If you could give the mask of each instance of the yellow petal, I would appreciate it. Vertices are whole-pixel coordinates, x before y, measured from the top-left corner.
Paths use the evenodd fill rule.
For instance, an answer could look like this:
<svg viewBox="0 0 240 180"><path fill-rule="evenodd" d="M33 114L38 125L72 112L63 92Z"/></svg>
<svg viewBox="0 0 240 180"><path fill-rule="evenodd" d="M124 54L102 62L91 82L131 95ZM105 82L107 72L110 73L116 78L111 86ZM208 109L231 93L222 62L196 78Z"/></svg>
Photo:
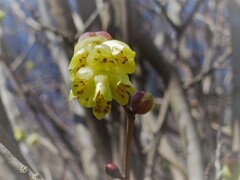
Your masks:
<svg viewBox="0 0 240 180"><path fill-rule="evenodd" d="M112 94L113 99L115 99L120 105L124 105L128 103L129 99L129 96L133 94L135 92L135 88L134 87L129 80L128 76L120 70L115 69L112 71L108 73L112 75L109 75L110 86Z"/></svg>
<svg viewBox="0 0 240 180"><path fill-rule="evenodd" d="M93 100L95 104L93 109L94 113L94 114L97 118L98 119L102 119L110 110L112 97L111 92L109 85L108 75L98 75L94 77L96 85L95 95L93 99Z"/></svg>
<svg viewBox="0 0 240 180"><path fill-rule="evenodd" d="M109 40L102 43L110 47L112 51L112 53L115 58L115 59L122 70L126 73L130 74L134 72L135 70L135 63L134 59L135 55L135 52L131 50L131 48L126 44L120 41L116 40Z"/></svg>
<svg viewBox="0 0 240 180"><path fill-rule="evenodd" d="M132 84L128 84L118 83L118 84L115 90L112 90L112 94L113 98L114 99L121 105L125 105L127 104L129 100L129 96L133 94L135 91L134 86L133 88Z"/></svg>
<svg viewBox="0 0 240 180"><path fill-rule="evenodd" d="M71 61L68 67L68 69L70 73L70 79L72 80L74 79L76 74L78 70L86 65L86 59L88 55L88 52L82 49L78 51L77 51L74 56L73 56Z"/></svg>
<svg viewBox="0 0 240 180"><path fill-rule="evenodd" d="M84 39L81 39L81 37L76 45L75 44L74 50L74 54L79 50L83 48L85 48L85 50L90 51L95 47L95 45L101 44L104 40L105 42L105 39L99 36L91 36L93 37L88 37Z"/></svg>
<svg viewBox="0 0 240 180"><path fill-rule="evenodd" d="M96 99L99 94L103 96L106 101L108 101L112 100L111 92L109 84L108 76L106 75L96 75L94 79L95 81L96 87L94 100Z"/></svg>
<svg viewBox="0 0 240 180"><path fill-rule="evenodd" d="M108 114L110 111L111 105L111 101L107 101L101 93L100 95L100 91L95 98L95 104L93 108L93 112L96 118L99 119L99 120L104 118L106 114Z"/></svg>
<svg viewBox="0 0 240 180"><path fill-rule="evenodd" d="M115 65L115 61L110 48L106 45L100 44L102 45L96 45L94 48L94 49L89 55L87 59L87 61L88 65L94 68L100 69L98 68L104 69L108 69Z"/></svg>
<svg viewBox="0 0 240 180"><path fill-rule="evenodd" d="M94 71L91 67L87 66L85 67L84 67L80 69L79 70L76 75L77 78L82 79L86 79L87 80L93 78L95 74L94 75Z"/></svg>
<svg viewBox="0 0 240 180"><path fill-rule="evenodd" d="M72 91L73 95L77 98L78 102L83 106L88 107L93 107L94 103L93 104L93 99L95 90L94 73L92 69L89 67L83 67L77 72L76 77L73 81L72 84Z"/></svg>

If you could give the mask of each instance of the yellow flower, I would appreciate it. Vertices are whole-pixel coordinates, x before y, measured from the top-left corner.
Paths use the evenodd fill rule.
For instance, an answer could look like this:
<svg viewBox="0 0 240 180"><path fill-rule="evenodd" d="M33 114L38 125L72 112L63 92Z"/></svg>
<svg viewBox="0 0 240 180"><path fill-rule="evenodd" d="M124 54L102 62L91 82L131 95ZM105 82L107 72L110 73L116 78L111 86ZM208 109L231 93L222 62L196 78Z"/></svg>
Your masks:
<svg viewBox="0 0 240 180"><path fill-rule="evenodd" d="M116 40L109 40L102 43L110 47L112 51L112 53L115 58L116 62L117 62L119 67L126 73L130 74L134 73L135 69L135 60L134 62L135 53L136 52L132 51L128 45L120 41Z"/></svg>
<svg viewBox="0 0 240 180"><path fill-rule="evenodd" d="M129 100L129 96L133 94L135 90L129 79L128 74L135 72L135 64L134 60L135 52L131 50L127 44L117 40L112 40L110 35L105 32L97 32L95 33L91 32L81 36L74 49L74 54L69 65L70 80L72 81L71 86L70 99L76 98L81 105L88 108L93 107L93 112L97 119L102 119L106 114L110 112L112 98L114 99L121 105L127 104Z"/></svg>

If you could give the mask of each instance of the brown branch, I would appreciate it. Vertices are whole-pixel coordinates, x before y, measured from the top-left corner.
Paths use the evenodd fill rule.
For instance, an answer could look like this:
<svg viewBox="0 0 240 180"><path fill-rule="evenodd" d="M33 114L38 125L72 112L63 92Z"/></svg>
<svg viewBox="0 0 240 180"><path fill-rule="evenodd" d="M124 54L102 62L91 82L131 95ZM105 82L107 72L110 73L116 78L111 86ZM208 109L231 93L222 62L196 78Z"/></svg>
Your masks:
<svg viewBox="0 0 240 180"><path fill-rule="evenodd" d="M173 28L176 32L179 31L180 26L174 23L170 17L168 15L164 7L159 1L160 0L156 0L155 2L160 8L164 17L165 17L168 22Z"/></svg>
<svg viewBox="0 0 240 180"><path fill-rule="evenodd" d="M15 169L20 173L23 174L28 174L28 175L30 179L31 180L43 180L43 179L40 175L40 174L33 172L29 167L25 165L16 158L1 142L0 145L0 153L5 160Z"/></svg>
<svg viewBox="0 0 240 180"><path fill-rule="evenodd" d="M65 33L62 32L55 28L51 26L46 25L42 23L39 21L37 21L29 16L28 17L25 13L16 2L12 2L11 6L12 11L21 21L25 23L30 27L36 30L37 31L49 31L64 38L65 39L70 43L73 43L73 41L72 37L71 37Z"/></svg>
<svg viewBox="0 0 240 180"><path fill-rule="evenodd" d="M184 94L180 84L180 82L176 75L173 75L169 84L168 89L170 93L170 102L173 112L174 116L178 123L179 128L181 133L181 137L185 145L187 158L188 165L187 170L189 179L197 179L202 180L203 178L203 170L202 157L201 150L198 137L197 136L196 130L193 124L191 114L190 116L189 108L184 97Z"/></svg>
<svg viewBox="0 0 240 180"><path fill-rule="evenodd" d="M203 80L206 76L210 74L220 67L221 67L221 66L228 58L231 55L232 51L230 47L228 48L227 48L223 54L213 63L211 67L206 70L203 71L192 79L191 81L187 82L184 83L183 88L186 89L190 88L190 87L199 82Z"/></svg>
<svg viewBox="0 0 240 180"><path fill-rule="evenodd" d="M109 3L107 2L105 2L103 6L101 8L97 8L90 16L86 21L83 26L83 30L82 31L75 34L74 39L77 40L80 36L81 34L87 30L97 17L102 11L109 7Z"/></svg>

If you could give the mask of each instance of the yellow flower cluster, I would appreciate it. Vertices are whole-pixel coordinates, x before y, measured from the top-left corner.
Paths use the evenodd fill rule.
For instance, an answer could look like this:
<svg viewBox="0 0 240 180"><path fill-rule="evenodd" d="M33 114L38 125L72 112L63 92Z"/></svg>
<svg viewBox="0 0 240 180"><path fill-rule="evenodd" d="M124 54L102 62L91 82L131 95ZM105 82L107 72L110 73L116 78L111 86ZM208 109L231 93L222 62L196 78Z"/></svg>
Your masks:
<svg viewBox="0 0 240 180"><path fill-rule="evenodd" d="M128 74L135 72L135 61L134 63L135 52L131 50L127 44L117 40L113 40L109 34L105 32L89 32L82 35L79 40L74 49L74 54L69 65L70 80L72 81L71 86L70 99L75 97L81 105L88 108L93 107L93 112L97 119L102 119L110 111L112 98L114 99L121 105L128 104L129 96L133 94L135 90L129 79Z"/></svg>

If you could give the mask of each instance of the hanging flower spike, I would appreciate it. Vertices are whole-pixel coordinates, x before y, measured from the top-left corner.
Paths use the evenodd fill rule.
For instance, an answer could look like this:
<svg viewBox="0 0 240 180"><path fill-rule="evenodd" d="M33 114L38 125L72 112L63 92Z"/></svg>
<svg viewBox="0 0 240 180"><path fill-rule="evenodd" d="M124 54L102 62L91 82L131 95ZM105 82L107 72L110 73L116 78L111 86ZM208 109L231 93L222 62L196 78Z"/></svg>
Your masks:
<svg viewBox="0 0 240 180"><path fill-rule="evenodd" d="M88 108L93 108L93 113L97 119L101 119L110 112L111 104L112 99L116 100L121 106L127 104L129 100L129 96L133 94L135 90L129 79L128 74L135 72L135 64L134 60L135 52L131 50L129 46L121 41L113 40L111 36L108 33L100 31L101 32L89 32L82 35L79 39L74 49L74 53L68 68L69 68L69 72L71 81L71 89L69 99L76 98L81 105Z"/></svg>

